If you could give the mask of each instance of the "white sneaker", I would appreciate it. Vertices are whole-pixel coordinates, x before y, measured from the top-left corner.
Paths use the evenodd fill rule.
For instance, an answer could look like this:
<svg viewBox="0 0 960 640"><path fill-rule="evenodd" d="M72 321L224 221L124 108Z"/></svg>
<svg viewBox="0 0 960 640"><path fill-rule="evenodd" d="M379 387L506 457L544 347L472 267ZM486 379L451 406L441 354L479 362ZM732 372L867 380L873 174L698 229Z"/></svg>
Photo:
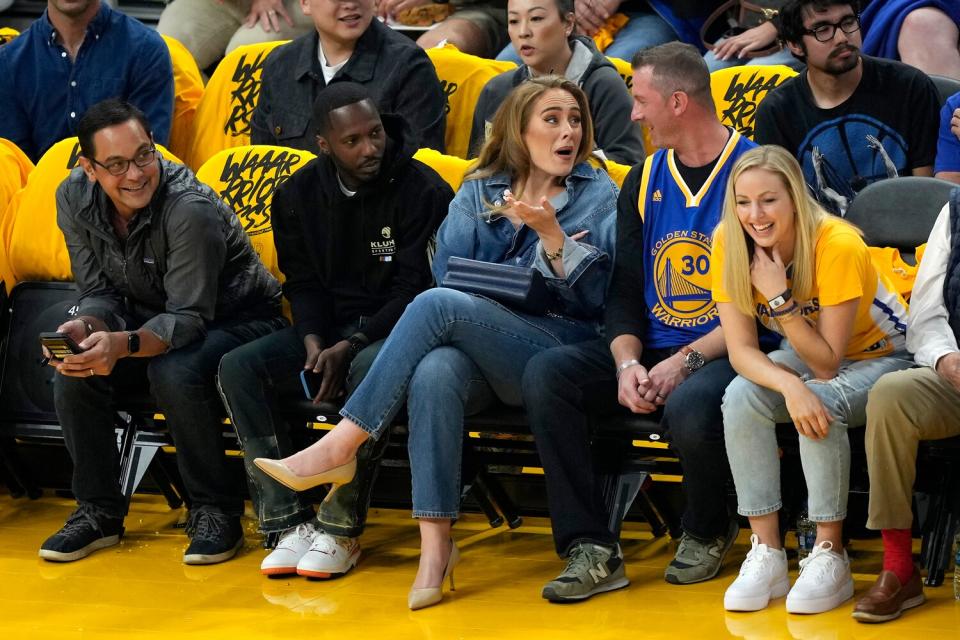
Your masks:
<svg viewBox="0 0 960 640"><path fill-rule="evenodd" d="M826 541L814 547L810 555L800 562L800 575L788 595L786 601L786 608L789 613L811 614L829 611L854 596L854 582L852 578L849 561L845 550L842 554L832 551L832 542Z"/></svg>
<svg viewBox="0 0 960 640"><path fill-rule="evenodd" d="M260 569L263 575L273 575L296 574L298 562L306 554L318 533L314 520L285 530L282 534L275 549L262 561Z"/></svg>
<svg viewBox="0 0 960 640"><path fill-rule="evenodd" d="M315 578L326 578L346 574L357 564L360 554L360 547L357 538L336 536L319 531L310 547L300 560L295 570L299 575Z"/></svg>
<svg viewBox="0 0 960 640"><path fill-rule="evenodd" d="M756 611L765 608L771 599L783 597L790 589L787 567L787 559L784 549L774 550L764 544L760 544L758 536L754 533L750 538L752 547L741 567L739 575L726 591L724 597L724 608L729 611Z"/></svg>

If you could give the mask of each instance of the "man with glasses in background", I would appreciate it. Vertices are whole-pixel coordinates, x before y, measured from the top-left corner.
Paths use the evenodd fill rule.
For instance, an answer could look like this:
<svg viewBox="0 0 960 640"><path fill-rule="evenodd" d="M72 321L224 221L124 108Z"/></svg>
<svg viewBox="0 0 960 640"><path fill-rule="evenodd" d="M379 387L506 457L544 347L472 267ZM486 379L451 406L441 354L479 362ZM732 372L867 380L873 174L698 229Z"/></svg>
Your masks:
<svg viewBox="0 0 960 640"><path fill-rule="evenodd" d="M79 296L76 315L55 329L78 344L80 353L49 361L57 370L54 381L55 408L73 464L72 489L78 505L62 529L42 543L39 555L46 560L68 562L119 542L127 506L119 486L119 457L114 429L116 400L149 391L165 418L177 450L178 465L191 507L186 530L192 540L183 557L186 564L210 564L230 559L244 543L240 519L243 509L241 469L227 467L222 438L224 411L214 382L220 358L231 349L285 326L280 309L280 286L260 261L233 211L185 167L159 158L145 115L128 103L113 98L90 107L79 122L80 164L57 189L57 221L64 235Z"/></svg>
<svg viewBox="0 0 960 640"><path fill-rule="evenodd" d="M936 150L939 113L937 90L930 79L921 71L900 62L861 56L862 37L856 0L790 0L781 11L781 36L795 57L804 61L808 69L774 89L757 108L756 143L782 145L799 159L807 181L824 207L843 216L854 196L868 184L883 179L907 175L931 176Z"/></svg>

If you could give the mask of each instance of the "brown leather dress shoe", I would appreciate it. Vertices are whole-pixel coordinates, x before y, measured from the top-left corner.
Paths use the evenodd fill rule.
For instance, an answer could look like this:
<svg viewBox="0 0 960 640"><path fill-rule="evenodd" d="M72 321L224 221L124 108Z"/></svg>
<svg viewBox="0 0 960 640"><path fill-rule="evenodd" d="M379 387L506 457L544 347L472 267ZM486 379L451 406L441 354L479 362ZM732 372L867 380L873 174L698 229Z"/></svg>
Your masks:
<svg viewBox="0 0 960 640"><path fill-rule="evenodd" d="M899 580L893 572L884 570L880 574L877 580L864 597L856 603L852 616L860 622L875 623L884 622L898 618L904 610L921 605L925 600L921 576L915 566L912 574L906 585L901 585Z"/></svg>

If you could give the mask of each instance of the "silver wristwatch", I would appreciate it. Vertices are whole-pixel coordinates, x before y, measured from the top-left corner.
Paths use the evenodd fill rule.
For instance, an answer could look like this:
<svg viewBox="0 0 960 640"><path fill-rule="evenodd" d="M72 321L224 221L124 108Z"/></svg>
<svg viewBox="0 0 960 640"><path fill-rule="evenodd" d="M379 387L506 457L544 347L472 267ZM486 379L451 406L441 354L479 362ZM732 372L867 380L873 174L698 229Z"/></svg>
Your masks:
<svg viewBox="0 0 960 640"><path fill-rule="evenodd" d="M704 355L700 352L687 345L680 349L680 352L684 357L683 365L690 374L698 370L704 366L706 362Z"/></svg>

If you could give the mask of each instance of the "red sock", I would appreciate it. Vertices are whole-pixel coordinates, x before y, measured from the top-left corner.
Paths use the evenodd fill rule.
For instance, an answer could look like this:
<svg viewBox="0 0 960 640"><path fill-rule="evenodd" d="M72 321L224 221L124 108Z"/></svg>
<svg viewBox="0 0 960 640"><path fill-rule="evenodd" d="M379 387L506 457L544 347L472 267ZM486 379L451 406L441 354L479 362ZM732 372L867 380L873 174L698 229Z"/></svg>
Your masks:
<svg viewBox="0 0 960 640"><path fill-rule="evenodd" d="M883 569L891 571L896 575L902 585L905 585L912 575L914 568L912 553L912 539L910 529L882 529L882 535L884 552L883 563Z"/></svg>

